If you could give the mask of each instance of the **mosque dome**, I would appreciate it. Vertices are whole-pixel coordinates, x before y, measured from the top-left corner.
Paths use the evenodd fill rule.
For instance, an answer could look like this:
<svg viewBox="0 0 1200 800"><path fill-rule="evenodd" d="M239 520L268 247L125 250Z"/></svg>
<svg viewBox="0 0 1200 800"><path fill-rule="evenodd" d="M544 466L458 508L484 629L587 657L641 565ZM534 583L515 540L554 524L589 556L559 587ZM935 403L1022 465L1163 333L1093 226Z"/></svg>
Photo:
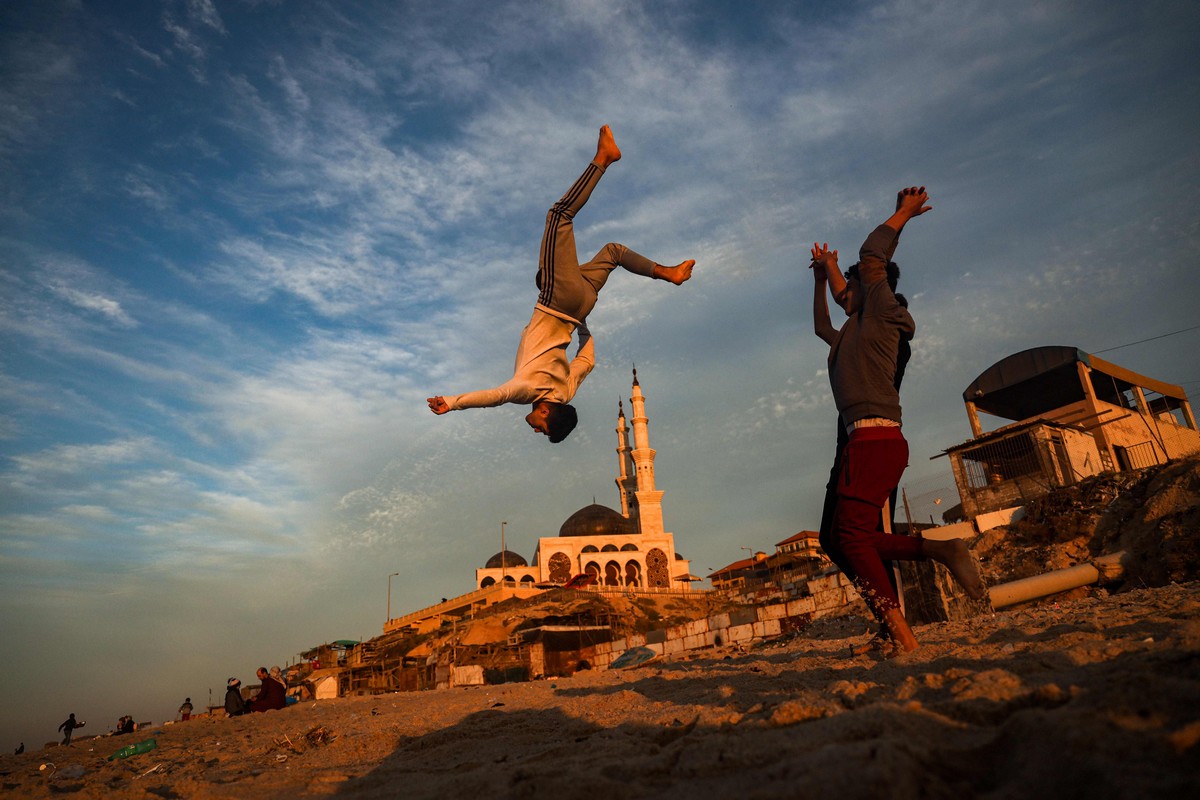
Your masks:
<svg viewBox="0 0 1200 800"><path fill-rule="evenodd" d="M528 566L527 561L517 553L508 550L504 550L491 557L486 563L486 569L524 567Z"/></svg>
<svg viewBox="0 0 1200 800"><path fill-rule="evenodd" d="M634 535L638 533L634 522L624 517L619 513L607 507L594 503L575 512L560 526L559 537L594 536L611 536Z"/></svg>

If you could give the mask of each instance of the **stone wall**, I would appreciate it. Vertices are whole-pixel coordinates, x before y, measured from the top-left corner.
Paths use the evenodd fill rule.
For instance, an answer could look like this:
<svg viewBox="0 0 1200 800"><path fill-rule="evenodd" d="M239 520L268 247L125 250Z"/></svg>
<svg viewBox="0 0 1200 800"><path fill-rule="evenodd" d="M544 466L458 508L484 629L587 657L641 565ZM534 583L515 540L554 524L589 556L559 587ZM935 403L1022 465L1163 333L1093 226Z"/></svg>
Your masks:
<svg viewBox="0 0 1200 800"><path fill-rule="evenodd" d="M624 638L596 645L594 663L597 668L607 668L612 661L629 649L644 646L662 655L673 655L693 650L749 643L772 638L803 628L815 619L846 611L857 603L865 614L865 607L851 583L840 572L808 581L805 586L807 595L735 610L668 628L628 636Z"/></svg>

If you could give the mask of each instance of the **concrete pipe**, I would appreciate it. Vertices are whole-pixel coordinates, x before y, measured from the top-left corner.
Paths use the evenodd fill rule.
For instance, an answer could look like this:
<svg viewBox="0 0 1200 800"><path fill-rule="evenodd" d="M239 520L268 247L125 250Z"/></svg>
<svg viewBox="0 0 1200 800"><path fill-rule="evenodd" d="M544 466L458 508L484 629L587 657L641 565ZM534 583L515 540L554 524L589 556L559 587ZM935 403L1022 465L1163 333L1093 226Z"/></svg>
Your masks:
<svg viewBox="0 0 1200 800"><path fill-rule="evenodd" d="M1120 564L1124 551L1099 557L1090 562L995 586L988 590L993 609L998 609L1059 593L1095 583L1103 577L1107 580L1119 577L1122 571Z"/></svg>

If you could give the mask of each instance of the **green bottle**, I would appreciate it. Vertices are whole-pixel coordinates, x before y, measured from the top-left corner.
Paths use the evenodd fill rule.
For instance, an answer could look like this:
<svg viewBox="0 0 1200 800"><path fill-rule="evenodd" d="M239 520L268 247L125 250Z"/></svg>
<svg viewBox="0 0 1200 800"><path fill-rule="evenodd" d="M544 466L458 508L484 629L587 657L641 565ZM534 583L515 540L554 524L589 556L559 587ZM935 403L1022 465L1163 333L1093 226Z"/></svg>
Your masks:
<svg viewBox="0 0 1200 800"><path fill-rule="evenodd" d="M120 749L107 758L108 762L117 759L123 759L133 755L144 753L157 748L156 740L152 738L134 744L128 745Z"/></svg>

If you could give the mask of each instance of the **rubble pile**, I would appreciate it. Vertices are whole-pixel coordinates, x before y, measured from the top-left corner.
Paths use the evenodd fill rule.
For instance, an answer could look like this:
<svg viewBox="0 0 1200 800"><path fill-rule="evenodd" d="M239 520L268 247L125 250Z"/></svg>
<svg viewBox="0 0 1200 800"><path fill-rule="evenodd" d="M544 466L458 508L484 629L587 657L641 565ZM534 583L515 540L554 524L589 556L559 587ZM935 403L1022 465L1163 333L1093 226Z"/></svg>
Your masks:
<svg viewBox="0 0 1200 800"><path fill-rule="evenodd" d="M1194 457L1140 470L1102 474L1054 491L1027 504L1024 518L983 533L973 545L988 582L994 585L1076 565L1105 554L1126 551L1124 589L1200 579L1200 458Z"/></svg>

